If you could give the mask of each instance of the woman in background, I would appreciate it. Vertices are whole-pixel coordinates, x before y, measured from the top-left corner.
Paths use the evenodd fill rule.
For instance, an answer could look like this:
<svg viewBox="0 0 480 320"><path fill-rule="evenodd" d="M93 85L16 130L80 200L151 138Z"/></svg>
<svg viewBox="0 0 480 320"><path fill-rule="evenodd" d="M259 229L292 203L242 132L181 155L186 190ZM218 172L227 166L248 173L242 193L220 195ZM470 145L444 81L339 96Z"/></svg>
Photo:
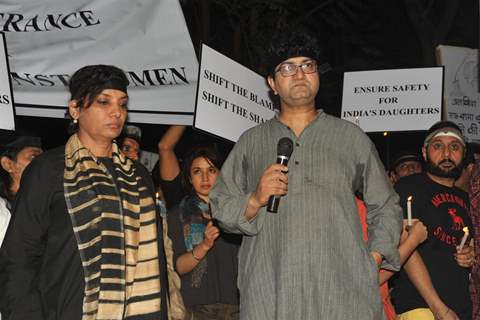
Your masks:
<svg viewBox="0 0 480 320"><path fill-rule="evenodd" d="M186 127L182 126L171 126L159 142L160 170L161 184L169 210L167 217L170 237L173 243L176 270L181 276L182 282L181 291L188 313L186 319L191 320L216 319L227 320L239 318L239 298L236 284L237 278L237 254L241 239L238 235L224 234L215 224L210 215L209 202L209 194L216 180L223 160L219 154L211 147L194 147L183 161L183 168L182 173L174 149Z"/></svg>

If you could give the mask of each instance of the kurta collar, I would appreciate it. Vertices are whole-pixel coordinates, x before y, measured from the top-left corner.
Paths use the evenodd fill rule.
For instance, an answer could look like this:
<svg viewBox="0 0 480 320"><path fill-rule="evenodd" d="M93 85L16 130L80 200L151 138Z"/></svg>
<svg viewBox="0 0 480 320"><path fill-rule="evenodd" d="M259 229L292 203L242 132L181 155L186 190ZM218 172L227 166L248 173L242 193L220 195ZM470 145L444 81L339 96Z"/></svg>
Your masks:
<svg viewBox="0 0 480 320"><path fill-rule="evenodd" d="M325 118L327 114L322 110L324 109L317 109L317 115L315 118L305 129L316 125ZM290 131L290 128L282 122L280 121L279 117L280 113L277 112L274 117L270 120L270 122L274 127L278 127L286 129Z"/></svg>

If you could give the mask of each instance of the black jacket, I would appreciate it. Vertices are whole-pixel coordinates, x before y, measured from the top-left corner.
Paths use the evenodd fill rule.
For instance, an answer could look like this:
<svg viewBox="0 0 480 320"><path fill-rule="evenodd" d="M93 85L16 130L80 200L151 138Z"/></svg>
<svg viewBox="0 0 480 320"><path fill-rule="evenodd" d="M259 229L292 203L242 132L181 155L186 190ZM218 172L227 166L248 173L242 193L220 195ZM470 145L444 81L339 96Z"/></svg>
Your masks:
<svg viewBox="0 0 480 320"><path fill-rule="evenodd" d="M60 147L44 153L32 161L22 176L21 187L17 195L12 217L1 251L0 263L1 267L0 295L2 316L10 320L25 319L37 320L68 319L81 320L85 281L83 269L69 214L65 202L63 185L64 165L64 147ZM165 258L162 237L158 239L161 261L162 283L169 283L166 279ZM154 197L153 185L148 171L141 165L136 163L137 173L146 179ZM161 223L158 223L159 235L162 234ZM164 298L166 291L162 289ZM162 298L162 303L167 300ZM162 311L167 309L162 306Z"/></svg>

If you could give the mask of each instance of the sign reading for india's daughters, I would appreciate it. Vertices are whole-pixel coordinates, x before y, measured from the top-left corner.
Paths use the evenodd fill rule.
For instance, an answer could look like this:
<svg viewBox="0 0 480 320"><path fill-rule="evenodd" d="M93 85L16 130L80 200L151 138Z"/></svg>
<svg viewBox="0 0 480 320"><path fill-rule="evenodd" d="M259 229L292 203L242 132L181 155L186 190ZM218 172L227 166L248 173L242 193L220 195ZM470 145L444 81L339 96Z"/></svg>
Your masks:
<svg viewBox="0 0 480 320"><path fill-rule="evenodd" d="M342 108L342 118L357 124L366 132L385 131L395 131L426 130L434 123L441 119L441 114L443 79L443 67L403 69L345 72L344 77Z"/></svg>
<svg viewBox="0 0 480 320"><path fill-rule="evenodd" d="M194 122L195 127L232 141L236 142L242 133L251 127L271 119L274 115L274 106L269 96L269 89L264 78L254 72L203 44L201 54L200 73L198 83L196 108Z"/></svg>

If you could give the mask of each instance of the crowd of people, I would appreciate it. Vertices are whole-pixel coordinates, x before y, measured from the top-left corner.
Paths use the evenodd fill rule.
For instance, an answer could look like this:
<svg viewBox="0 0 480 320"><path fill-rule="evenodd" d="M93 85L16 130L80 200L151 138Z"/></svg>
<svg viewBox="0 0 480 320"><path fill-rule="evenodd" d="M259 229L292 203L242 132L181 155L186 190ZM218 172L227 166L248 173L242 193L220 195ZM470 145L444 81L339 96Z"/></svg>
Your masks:
<svg viewBox="0 0 480 320"><path fill-rule="evenodd" d="M122 69L107 65L91 65L80 68L70 77L68 113L72 130L66 145L44 151L38 137L13 133L0 147L0 311L2 319L149 319L174 320L362 319L369 320L480 319L480 146L467 142L457 124L444 120L433 125L426 134L421 152L401 151L395 157L390 168L385 169L370 138L356 125L326 114L315 103L320 83L317 63L323 59L315 39L303 31L274 38L268 49L268 85L279 100L279 112L272 119L245 132L227 157L210 144L193 146L181 160L175 152L186 126L171 126L158 141L159 164L150 172L140 164L141 133L133 127L126 127L128 104L128 81ZM287 165L276 162L278 140L288 138L294 146ZM280 202L276 213L265 208L273 196Z"/></svg>

